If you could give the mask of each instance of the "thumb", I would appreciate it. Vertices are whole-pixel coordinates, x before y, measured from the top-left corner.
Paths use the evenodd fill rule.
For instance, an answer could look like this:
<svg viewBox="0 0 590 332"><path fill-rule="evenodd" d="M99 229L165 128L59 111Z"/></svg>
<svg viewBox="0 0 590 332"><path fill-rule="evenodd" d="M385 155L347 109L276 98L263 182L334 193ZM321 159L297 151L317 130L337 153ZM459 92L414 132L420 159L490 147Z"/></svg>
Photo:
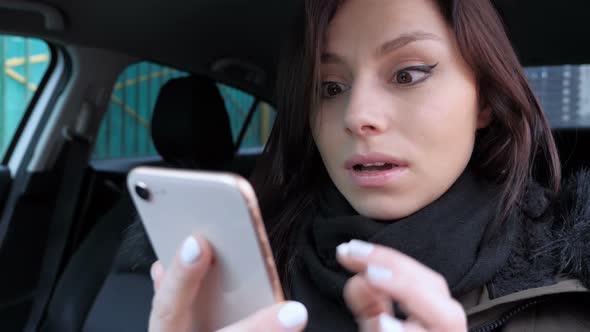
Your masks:
<svg viewBox="0 0 590 332"><path fill-rule="evenodd" d="M202 281L210 267L213 255L213 249L204 238L197 236L190 236L181 245L175 258L166 271L159 270L161 264L153 265L155 294L153 300L149 324L149 331L188 331L192 322L190 309L199 290Z"/></svg>
<svg viewBox="0 0 590 332"><path fill-rule="evenodd" d="M308 316L308 312L304 305L298 302L287 302L274 305L261 310L241 321L218 331L219 332L294 332L303 331L307 322Z"/></svg>
<svg viewBox="0 0 590 332"><path fill-rule="evenodd" d="M150 271L150 273L153 283L154 291L158 290L164 276L165 271L160 261L157 261L152 264Z"/></svg>

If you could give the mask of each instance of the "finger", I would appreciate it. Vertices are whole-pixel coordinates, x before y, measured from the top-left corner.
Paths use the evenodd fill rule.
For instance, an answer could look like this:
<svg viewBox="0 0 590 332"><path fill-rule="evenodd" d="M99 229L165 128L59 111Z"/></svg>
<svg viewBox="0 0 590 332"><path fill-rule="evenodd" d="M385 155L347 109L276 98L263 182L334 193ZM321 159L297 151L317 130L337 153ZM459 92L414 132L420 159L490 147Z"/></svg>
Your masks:
<svg viewBox="0 0 590 332"><path fill-rule="evenodd" d="M382 313L393 314L392 303L391 299L387 296L384 296L382 292L377 290L369 284L366 278L360 275L356 275L348 280L344 288L344 298L349 308L359 322L360 321L372 318Z"/></svg>
<svg viewBox="0 0 590 332"><path fill-rule="evenodd" d="M395 270L400 270L413 281L415 285L423 288L428 287L433 287L433 290L438 292L442 291L450 295L446 282L441 275L412 258L394 249L357 240L353 240L337 247L337 259L344 267L353 272L360 273L366 271L369 264L379 265L382 261Z"/></svg>
<svg viewBox="0 0 590 332"><path fill-rule="evenodd" d="M394 318L390 315L386 314L381 314L372 318L365 320L359 322L359 327L361 332L428 332L425 328L418 323L413 321L409 321L403 322Z"/></svg>
<svg viewBox="0 0 590 332"><path fill-rule="evenodd" d="M410 257L392 249L359 241L352 241L343 247L339 247L337 256L342 265L356 272L365 271L363 275L372 286L399 302L410 316L415 318L428 329L443 331L466 331L466 320L464 311L461 305L451 297L446 282L442 276Z"/></svg>
<svg viewBox="0 0 590 332"><path fill-rule="evenodd" d="M152 264L150 271L150 273L153 283L154 291L158 290L165 273L162 264L158 261L157 261Z"/></svg>
<svg viewBox="0 0 590 332"><path fill-rule="evenodd" d="M287 302L274 305L270 307L261 310L244 320L218 331L219 332L282 332L290 332L303 331L307 322L308 314L305 306L298 302Z"/></svg>
<svg viewBox="0 0 590 332"><path fill-rule="evenodd" d="M186 309L190 307L199 290L202 281L211 264L212 256L212 250L209 244L204 238L196 236L190 236L181 245L173 261L168 268L159 284L153 300L152 313L150 316L150 324L151 330L161 331L174 330L183 330L183 327L179 327L175 325L191 321L185 317L190 312Z"/></svg>
<svg viewBox="0 0 590 332"><path fill-rule="evenodd" d="M403 328L405 332L427 332L428 330L421 324L417 321L413 320L408 320L403 323Z"/></svg>

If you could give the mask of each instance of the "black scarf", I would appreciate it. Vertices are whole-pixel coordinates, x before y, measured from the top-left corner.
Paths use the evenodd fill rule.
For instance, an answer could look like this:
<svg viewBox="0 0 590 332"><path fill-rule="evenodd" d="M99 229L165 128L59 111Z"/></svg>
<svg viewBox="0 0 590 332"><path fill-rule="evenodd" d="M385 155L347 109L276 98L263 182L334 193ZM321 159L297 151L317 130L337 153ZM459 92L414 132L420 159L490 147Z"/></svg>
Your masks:
<svg viewBox="0 0 590 332"><path fill-rule="evenodd" d="M511 231L494 232L499 236L491 236L490 228L497 212L500 188L476 177L471 171L467 169L443 196L428 206L408 217L393 221L377 221L358 215L346 200L333 185L320 195L315 216L306 222L298 239L298 268L292 279L292 296L306 305L311 313L308 331L357 331L356 325L342 298L342 289L351 274L343 269L335 259L335 246L352 239L358 239L394 248L416 259L444 276L455 297L488 282L507 260L510 251ZM511 227L512 222L507 222L505 227Z"/></svg>

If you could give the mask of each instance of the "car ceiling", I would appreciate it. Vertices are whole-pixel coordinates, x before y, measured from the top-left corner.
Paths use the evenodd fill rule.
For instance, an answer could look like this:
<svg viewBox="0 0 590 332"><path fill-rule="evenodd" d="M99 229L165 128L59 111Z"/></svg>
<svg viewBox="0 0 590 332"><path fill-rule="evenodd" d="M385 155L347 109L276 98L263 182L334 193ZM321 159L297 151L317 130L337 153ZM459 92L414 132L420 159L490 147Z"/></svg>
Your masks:
<svg viewBox="0 0 590 332"><path fill-rule="evenodd" d="M239 59L261 68L267 75L267 80L253 84L238 77L225 76L225 80L236 80L236 85L264 97L270 97L272 93L272 81L280 48L301 0L102 0L98 1L70 0L34 0L28 2L48 5L58 10L64 17L64 29L57 31L47 31L44 19L40 15L14 10L0 9L0 29L4 31L44 37L56 42L108 49L197 73L211 74L210 69L214 62L224 58ZM584 0L555 1L551 0L495 0L496 4L507 25L510 36L524 65L538 65L590 63L589 28L582 26L590 17L590 1ZM0 0L0 8L4 2L11 3L24 0Z"/></svg>

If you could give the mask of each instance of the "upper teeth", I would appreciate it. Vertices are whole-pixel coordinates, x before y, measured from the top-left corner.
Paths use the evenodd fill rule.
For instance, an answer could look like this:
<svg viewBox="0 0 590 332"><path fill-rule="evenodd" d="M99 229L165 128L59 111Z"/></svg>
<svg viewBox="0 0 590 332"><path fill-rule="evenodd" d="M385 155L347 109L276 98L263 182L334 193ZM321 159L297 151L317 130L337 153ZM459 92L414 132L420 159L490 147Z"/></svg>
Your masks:
<svg viewBox="0 0 590 332"><path fill-rule="evenodd" d="M385 165L388 163L383 162L380 162L376 163L372 163L364 164L361 166L368 167L375 166L380 167Z"/></svg>

